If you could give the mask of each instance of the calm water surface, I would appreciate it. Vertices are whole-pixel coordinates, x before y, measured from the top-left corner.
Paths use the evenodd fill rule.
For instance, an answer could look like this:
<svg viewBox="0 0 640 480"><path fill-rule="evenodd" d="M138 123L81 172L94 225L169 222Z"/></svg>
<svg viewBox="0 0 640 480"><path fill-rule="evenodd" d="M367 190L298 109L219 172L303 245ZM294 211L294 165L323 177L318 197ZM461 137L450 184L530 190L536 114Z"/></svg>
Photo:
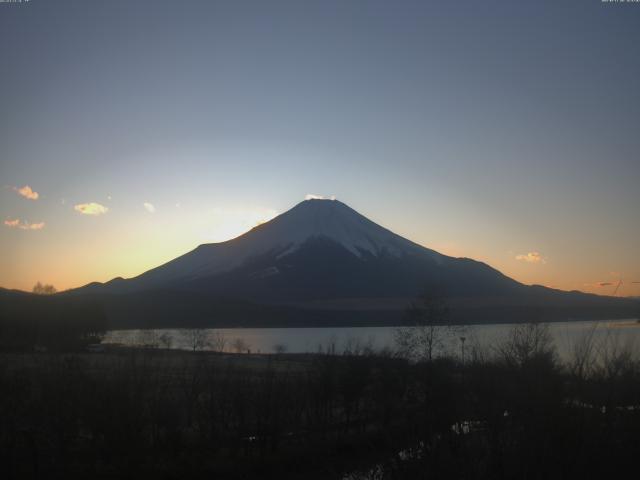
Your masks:
<svg viewBox="0 0 640 480"><path fill-rule="evenodd" d="M328 328L263 328L203 329L198 336L207 345L197 348L205 350L221 350L232 352L240 349L254 353L273 353L282 347L289 353L311 353L330 350L340 353L346 350L369 348L376 350L394 347L394 337L397 327L332 327ZM635 320L616 320L595 322L561 322L549 324L549 330L558 353L563 360L570 356L574 345L591 334L597 344L606 343L636 350L640 347L640 324ZM193 331L182 329L161 329L157 330L115 330L108 333L102 343L115 343L130 346L153 345L175 349L191 349L193 344ZM515 324L490 324L484 325L467 326L462 330L447 335L443 351L450 354L461 354L461 337L465 337L465 348L468 353L474 348L490 349L497 346L508 334Z"/></svg>

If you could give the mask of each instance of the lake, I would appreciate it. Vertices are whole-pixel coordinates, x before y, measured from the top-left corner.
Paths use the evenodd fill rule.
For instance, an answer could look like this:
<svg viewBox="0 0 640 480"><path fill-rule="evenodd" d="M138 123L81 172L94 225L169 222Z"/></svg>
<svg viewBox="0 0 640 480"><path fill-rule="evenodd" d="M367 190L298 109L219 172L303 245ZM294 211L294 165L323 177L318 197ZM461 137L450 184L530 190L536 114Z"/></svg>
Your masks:
<svg viewBox="0 0 640 480"><path fill-rule="evenodd" d="M388 348L393 349L396 327L350 327L332 328L247 328L190 330L186 329L132 330L117 330L108 332L102 343L130 346L156 346L191 350L195 341L199 350L222 350L228 352L275 353L279 351L290 353L311 353L331 351L338 353L366 348L377 350ZM560 322L547 324L559 357L564 360L570 357L574 345L591 334L597 345L607 344L613 346L636 349L640 346L640 324L635 319L623 320L590 322ZM481 325L465 326L460 330L444 335L445 341L439 353L462 355L462 337L466 338L464 343L467 356L473 348L490 349L504 340L515 324L487 324Z"/></svg>

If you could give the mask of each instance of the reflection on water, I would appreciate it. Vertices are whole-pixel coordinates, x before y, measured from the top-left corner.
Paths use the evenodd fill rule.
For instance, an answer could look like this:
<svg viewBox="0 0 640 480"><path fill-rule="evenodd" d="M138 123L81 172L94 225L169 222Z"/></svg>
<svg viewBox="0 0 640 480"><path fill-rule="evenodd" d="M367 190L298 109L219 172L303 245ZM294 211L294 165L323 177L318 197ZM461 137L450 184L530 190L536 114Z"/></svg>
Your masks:
<svg viewBox="0 0 640 480"><path fill-rule="evenodd" d="M109 332L103 342L134 346L145 345L176 349L221 351L243 353L302 353L355 351L393 349L396 327L350 327L332 328L266 328L202 329L117 330ZM576 344L591 334L595 340L606 340L619 346L633 348L640 345L640 323L634 320L617 320L596 322L561 322L548 324L559 357L567 358ZM514 324L491 324L464 327L464 332L451 335L440 353L459 354L461 349L460 335L465 337L465 347L468 353L474 348L489 349L502 340L512 328Z"/></svg>

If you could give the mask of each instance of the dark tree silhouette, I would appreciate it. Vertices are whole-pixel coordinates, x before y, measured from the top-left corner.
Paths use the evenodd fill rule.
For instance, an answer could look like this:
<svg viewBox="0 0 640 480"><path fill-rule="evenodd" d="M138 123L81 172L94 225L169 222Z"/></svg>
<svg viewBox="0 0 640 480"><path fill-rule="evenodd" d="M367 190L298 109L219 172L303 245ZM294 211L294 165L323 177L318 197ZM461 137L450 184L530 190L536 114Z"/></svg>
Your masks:
<svg viewBox="0 0 640 480"><path fill-rule="evenodd" d="M445 297L438 293L427 291L409 306L405 314L408 326L396 329L395 336L395 341L401 355L412 359L432 361L437 352L443 349L448 338L458 333L462 329L450 323L449 308Z"/></svg>
<svg viewBox="0 0 640 480"><path fill-rule="evenodd" d="M36 294L43 295L51 295L57 293L56 289L53 285L49 284L42 284L39 280L34 286L32 291Z"/></svg>

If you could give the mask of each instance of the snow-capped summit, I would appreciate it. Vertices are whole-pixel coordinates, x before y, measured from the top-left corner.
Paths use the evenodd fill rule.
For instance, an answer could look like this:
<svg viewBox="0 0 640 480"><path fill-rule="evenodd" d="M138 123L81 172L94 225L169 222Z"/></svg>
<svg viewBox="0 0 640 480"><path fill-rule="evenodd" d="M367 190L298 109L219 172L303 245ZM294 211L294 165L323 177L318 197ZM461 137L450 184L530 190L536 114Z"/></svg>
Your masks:
<svg viewBox="0 0 640 480"><path fill-rule="evenodd" d="M341 245L359 258L362 254L402 256L426 249L376 224L343 203L334 199L307 199L283 214L245 234L261 245L260 249L266 250L287 245L288 249L279 254L283 256L293 251L309 239L321 237L330 239ZM440 254L432 252L435 260Z"/></svg>
<svg viewBox="0 0 640 480"><path fill-rule="evenodd" d="M166 291L197 292L215 297L277 302L297 302L315 299L413 297L430 285L455 295L490 294L518 289L520 285L486 265L472 260L448 257L412 242L376 224L338 200L307 199L286 212L238 237L224 242L204 244L185 254L131 279L114 280L103 284L90 284L77 292L124 293L159 290Z"/></svg>
<svg viewBox="0 0 640 480"><path fill-rule="evenodd" d="M314 240L327 240L339 245L356 257L371 256L381 256L404 257L418 254L430 256L434 262L440 262L443 256L438 253L414 243L376 224L336 199L314 199L304 200L286 212L238 237L224 242L201 245L192 251L133 279L129 283L128 288L147 288L178 281L191 281L229 271L265 254L272 254L277 259L281 259L293 253L307 243Z"/></svg>

